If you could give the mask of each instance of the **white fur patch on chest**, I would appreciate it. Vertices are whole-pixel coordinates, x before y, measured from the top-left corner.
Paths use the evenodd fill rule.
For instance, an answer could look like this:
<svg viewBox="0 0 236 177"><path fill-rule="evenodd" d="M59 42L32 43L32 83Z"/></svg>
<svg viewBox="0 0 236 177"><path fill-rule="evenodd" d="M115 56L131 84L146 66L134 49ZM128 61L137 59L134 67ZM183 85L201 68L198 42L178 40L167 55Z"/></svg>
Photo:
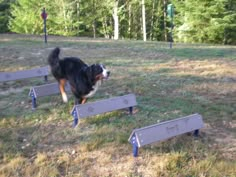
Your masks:
<svg viewBox="0 0 236 177"><path fill-rule="evenodd" d="M93 85L93 90L91 91L86 95L85 94L85 98L88 98L93 96L96 92L101 84L101 80L99 80L99 82L98 80L94 86Z"/></svg>

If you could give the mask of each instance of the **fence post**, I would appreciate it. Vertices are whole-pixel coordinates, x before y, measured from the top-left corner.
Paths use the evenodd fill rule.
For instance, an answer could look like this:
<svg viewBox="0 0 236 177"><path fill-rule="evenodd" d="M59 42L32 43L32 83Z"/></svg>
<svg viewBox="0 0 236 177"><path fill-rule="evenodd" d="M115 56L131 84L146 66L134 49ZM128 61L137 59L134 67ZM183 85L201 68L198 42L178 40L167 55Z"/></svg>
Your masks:
<svg viewBox="0 0 236 177"><path fill-rule="evenodd" d="M45 43L47 43L47 33L46 24L47 14L45 8L43 8L41 15L42 18L44 22L44 38L45 36L44 40L45 38Z"/></svg>

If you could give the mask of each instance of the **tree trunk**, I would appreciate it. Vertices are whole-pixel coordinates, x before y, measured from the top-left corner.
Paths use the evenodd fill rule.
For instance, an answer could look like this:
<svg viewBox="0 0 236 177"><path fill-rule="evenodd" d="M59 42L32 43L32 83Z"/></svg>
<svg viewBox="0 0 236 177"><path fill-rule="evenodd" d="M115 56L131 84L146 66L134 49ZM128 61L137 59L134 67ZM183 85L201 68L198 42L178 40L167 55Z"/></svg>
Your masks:
<svg viewBox="0 0 236 177"><path fill-rule="evenodd" d="M102 23L103 29L104 37L108 39L109 37L108 31L107 28L108 28L107 21L107 17L105 16Z"/></svg>
<svg viewBox="0 0 236 177"><path fill-rule="evenodd" d="M166 15L167 1L168 0L163 0L164 5L163 10L164 8L163 12L164 20L164 40L167 41L167 36L166 23L166 18L167 20Z"/></svg>
<svg viewBox="0 0 236 177"><path fill-rule="evenodd" d="M154 24L154 17L156 5L156 0L153 0L152 7L152 12L151 21L150 34L150 40L153 40Z"/></svg>
<svg viewBox="0 0 236 177"><path fill-rule="evenodd" d="M76 5L76 9L77 19L79 23L80 17L80 2L81 1L77 0ZM78 34L79 36L80 26L78 22L78 24L78 28L77 26Z"/></svg>
<svg viewBox="0 0 236 177"><path fill-rule="evenodd" d="M67 21L66 16L66 10L64 1L63 0L61 6L62 4L61 8L62 7L63 16L63 20L64 24L63 31L65 31L67 34L68 30L68 29L66 21Z"/></svg>
<svg viewBox="0 0 236 177"><path fill-rule="evenodd" d="M128 25L129 25L128 28L128 33L130 40L132 36L131 35L131 17L132 19L131 15L132 11L131 13L131 5L129 2L128 11L129 16Z"/></svg>
<svg viewBox="0 0 236 177"><path fill-rule="evenodd" d="M119 21L118 16L118 0L115 0L114 5L113 12L114 26L114 40L118 40L119 38L119 23L118 19Z"/></svg>
<svg viewBox="0 0 236 177"><path fill-rule="evenodd" d="M96 38L96 16L94 16L93 25L92 24L93 28L93 38ZM96 11L96 2L97 1L93 0L93 12L97 12ZM97 13L95 13L95 14L96 14Z"/></svg>
<svg viewBox="0 0 236 177"><path fill-rule="evenodd" d="M92 24L93 28L93 38L96 38L96 19L93 20L93 26Z"/></svg>
<svg viewBox="0 0 236 177"><path fill-rule="evenodd" d="M142 16L143 30L143 40L146 41L146 24L145 11L145 4L144 0L142 0Z"/></svg>

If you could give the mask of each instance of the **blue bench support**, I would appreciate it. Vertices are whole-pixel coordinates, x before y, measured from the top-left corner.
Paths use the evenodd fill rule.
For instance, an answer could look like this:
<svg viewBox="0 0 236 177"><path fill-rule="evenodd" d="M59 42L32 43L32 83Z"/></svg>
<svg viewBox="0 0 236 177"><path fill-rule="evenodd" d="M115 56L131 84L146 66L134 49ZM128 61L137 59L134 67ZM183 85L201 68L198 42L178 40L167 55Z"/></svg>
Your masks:
<svg viewBox="0 0 236 177"><path fill-rule="evenodd" d="M44 81L47 82L48 82L48 75L45 75L44 77Z"/></svg>
<svg viewBox="0 0 236 177"><path fill-rule="evenodd" d="M159 142L185 133L192 132L194 131L193 135L197 137L199 133L199 129L203 127L203 123L202 116L199 114L193 114L188 116L156 124L141 128L133 130L128 140L132 145L133 147L133 156L136 157L138 156L138 148L142 147L142 146L157 142Z"/></svg>
<svg viewBox="0 0 236 177"><path fill-rule="evenodd" d="M136 98L134 94L130 94L122 96L116 97L115 97L98 101L90 103L75 105L72 110L71 113L74 119L73 127L76 127L78 123L80 118L84 118L100 114L113 111L116 110L124 109L125 108L129 108L129 112L132 116L133 112L133 107L137 105Z"/></svg>
<svg viewBox="0 0 236 177"><path fill-rule="evenodd" d="M60 92L58 83L50 83L52 84L48 84L37 86L32 87L29 92L29 96L31 97L32 101L32 110L35 110L37 106L36 98L37 99L39 97L47 96L55 94L59 94ZM67 84L65 88L66 92L71 92L71 90L69 84Z"/></svg>

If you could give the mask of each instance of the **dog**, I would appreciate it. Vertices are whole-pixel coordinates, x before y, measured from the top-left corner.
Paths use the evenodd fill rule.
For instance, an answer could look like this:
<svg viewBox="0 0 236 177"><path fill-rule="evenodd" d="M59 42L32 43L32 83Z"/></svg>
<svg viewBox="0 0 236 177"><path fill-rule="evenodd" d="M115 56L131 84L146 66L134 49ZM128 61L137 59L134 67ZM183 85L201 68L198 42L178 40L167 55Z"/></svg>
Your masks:
<svg viewBox="0 0 236 177"><path fill-rule="evenodd" d="M68 80L71 90L75 97L75 104L83 104L86 102L87 98L92 97L96 92L101 84L102 80L107 79L110 75L110 71L107 70L104 65L100 64L94 64L90 65L90 66L84 63L80 58L74 57L66 57L62 59L59 58L60 50L61 49L57 47L49 54L48 59L48 63L51 69L51 72L54 77L58 82L59 84L59 88L62 96L63 102L68 102L67 94L66 94L65 90L65 86Z"/></svg>

